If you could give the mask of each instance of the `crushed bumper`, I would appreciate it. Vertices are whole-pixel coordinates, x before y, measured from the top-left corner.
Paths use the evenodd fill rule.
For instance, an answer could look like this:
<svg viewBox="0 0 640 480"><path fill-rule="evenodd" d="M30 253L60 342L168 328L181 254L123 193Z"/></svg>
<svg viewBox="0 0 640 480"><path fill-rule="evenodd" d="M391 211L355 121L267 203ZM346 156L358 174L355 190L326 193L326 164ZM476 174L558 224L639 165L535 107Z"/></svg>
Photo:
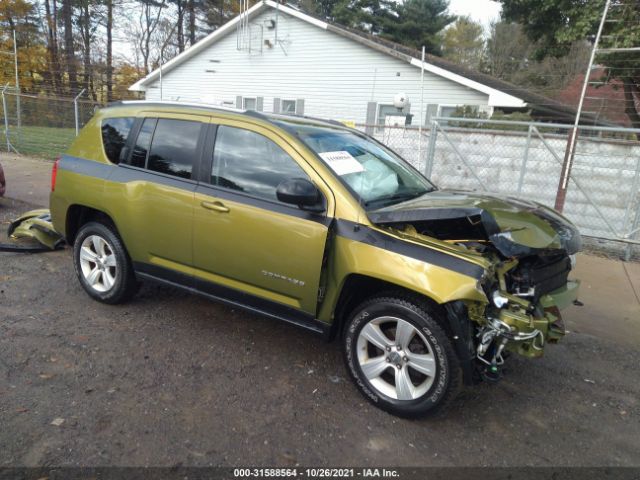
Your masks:
<svg viewBox="0 0 640 480"><path fill-rule="evenodd" d="M562 287L541 297L538 307L532 315L517 305L512 305L500 311L495 324L501 327L507 340L504 349L529 357L538 357L542 355L545 344L558 342L566 333L560 311L573 303L578 297L580 283L576 280L572 280Z"/></svg>
<svg viewBox="0 0 640 480"><path fill-rule="evenodd" d="M37 241L37 245L29 244L0 244L0 251L7 252L35 252L59 249L64 245L64 240L53 228L51 221L49 210L43 209L29 211L10 223L8 230L8 236L13 239L22 239L27 238Z"/></svg>

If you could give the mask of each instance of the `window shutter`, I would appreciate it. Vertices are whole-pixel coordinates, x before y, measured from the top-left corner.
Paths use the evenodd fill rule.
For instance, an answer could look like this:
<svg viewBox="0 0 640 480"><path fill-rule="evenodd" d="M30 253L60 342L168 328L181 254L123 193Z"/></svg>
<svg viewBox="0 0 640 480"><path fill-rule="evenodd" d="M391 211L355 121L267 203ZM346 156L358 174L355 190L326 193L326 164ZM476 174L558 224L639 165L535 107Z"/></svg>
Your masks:
<svg viewBox="0 0 640 480"><path fill-rule="evenodd" d="M279 98L274 98L273 103L273 113L280 113L281 111L281 99Z"/></svg>
<svg viewBox="0 0 640 480"><path fill-rule="evenodd" d="M243 108L243 97L241 96L236 96L236 108L241 109Z"/></svg>
<svg viewBox="0 0 640 480"><path fill-rule="evenodd" d="M365 133L372 135L374 131L373 127L376 123L376 119L377 103L375 102L368 102L367 105L365 124Z"/></svg>
<svg viewBox="0 0 640 480"><path fill-rule="evenodd" d="M296 109L295 111L296 115L304 115L304 99L296 99Z"/></svg>
<svg viewBox="0 0 640 480"><path fill-rule="evenodd" d="M425 123L428 124L433 120L431 119L437 116L438 108L438 104L428 104L426 110L425 119Z"/></svg>
<svg viewBox="0 0 640 480"><path fill-rule="evenodd" d="M264 108L263 109L264 103L264 97L257 97L256 105L256 109L257 111L262 112Z"/></svg>

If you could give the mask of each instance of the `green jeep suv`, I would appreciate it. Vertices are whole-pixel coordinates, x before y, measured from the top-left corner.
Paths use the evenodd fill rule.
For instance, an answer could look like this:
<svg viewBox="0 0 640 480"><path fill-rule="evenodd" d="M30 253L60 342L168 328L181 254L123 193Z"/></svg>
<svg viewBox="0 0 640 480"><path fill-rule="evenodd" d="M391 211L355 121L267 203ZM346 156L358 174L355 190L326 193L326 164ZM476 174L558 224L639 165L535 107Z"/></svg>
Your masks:
<svg viewBox="0 0 640 480"><path fill-rule="evenodd" d="M507 351L535 358L565 333L559 311L577 298L578 283L567 279L581 240L574 226L555 211L533 202L463 191L440 190L388 148L360 132L336 123L303 117L272 115L177 103L125 102L99 110L54 167L50 203L54 228L73 246L75 269L81 285L92 298L107 303L123 302L134 295L141 280L160 281L305 328L342 343L346 366L358 389L374 404L396 415L414 417L437 411L450 402L461 387L484 380L498 380Z"/></svg>

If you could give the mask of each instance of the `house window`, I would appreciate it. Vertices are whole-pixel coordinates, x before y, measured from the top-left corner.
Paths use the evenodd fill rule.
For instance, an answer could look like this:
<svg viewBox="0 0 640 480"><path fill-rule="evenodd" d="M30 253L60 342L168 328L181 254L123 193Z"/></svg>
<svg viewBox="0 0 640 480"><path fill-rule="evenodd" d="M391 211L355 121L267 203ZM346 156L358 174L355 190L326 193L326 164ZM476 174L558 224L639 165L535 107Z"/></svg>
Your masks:
<svg viewBox="0 0 640 480"><path fill-rule="evenodd" d="M257 110L257 98L253 97L244 97L243 100L243 108L246 110Z"/></svg>
<svg viewBox="0 0 640 480"><path fill-rule="evenodd" d="M387 116L395 116L402 115L401 111L393 105L385 105L381 104L378 106L377 125L384 126L385 124L385 120Z"/></svg>
<svg viewBox="0 0 640 480"><path fill-rule="evenodd" d="M283 99L281 103L281 110L283 114L296 114L296 101L294 100L287 100Z"/></svg>
<svg viewBox="0 0 640 480"><path fill-rule="evenodd" d="M456 111L459 107L458 105L440 105L439 107L439 111L438 116L441 117L451 117Z"/></svg>
<svg viewBox="0 0 640 480"><path fill-rule="evenodd" d="M490 118L493 113L493 108L486 105L440 105L439 107L438 116L444 118L448 117L465 118L474 118L483 119Z"/></svg>

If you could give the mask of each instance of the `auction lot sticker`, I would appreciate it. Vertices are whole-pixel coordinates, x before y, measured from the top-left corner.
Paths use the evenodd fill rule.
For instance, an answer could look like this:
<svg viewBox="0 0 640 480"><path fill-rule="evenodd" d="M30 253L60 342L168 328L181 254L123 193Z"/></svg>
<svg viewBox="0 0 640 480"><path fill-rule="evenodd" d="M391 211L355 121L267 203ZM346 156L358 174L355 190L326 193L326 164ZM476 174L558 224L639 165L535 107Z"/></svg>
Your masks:
<svg viewBox="0 0 640 480"><path fill-rule="evenodd" d="M325 152L319 153L320 157L324 160L335 173L340 176L356 173L363 172L364 168L348 151L333 151L331 152Z"/></svg>

